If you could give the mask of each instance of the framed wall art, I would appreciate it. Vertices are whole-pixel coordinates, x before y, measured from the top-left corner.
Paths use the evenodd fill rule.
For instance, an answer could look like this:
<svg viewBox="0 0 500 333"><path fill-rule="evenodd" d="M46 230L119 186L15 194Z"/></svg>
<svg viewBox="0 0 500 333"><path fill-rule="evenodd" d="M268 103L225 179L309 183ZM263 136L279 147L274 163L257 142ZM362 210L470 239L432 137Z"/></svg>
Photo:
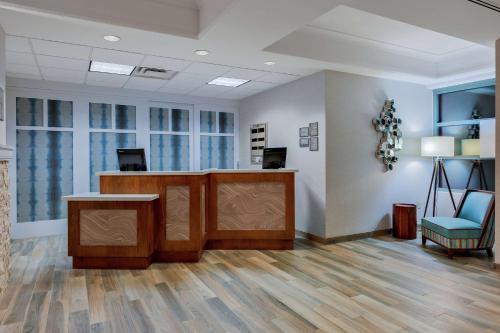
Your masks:
<svg viewBox="0 0 500 333"><path fill-rule="evenodd" d="M309 147L309 137L301 137L299 140L299 146L303 148L305 147Z"/></svg>
<svg viewBox="0 0 500 333"><path fill-rule="evenodd" d="M319 151L319 138L317 137L311 137L310 140L310 147L309 145L310 151Z"/></svg>
<svg viewBox="0 0 500 333"><path fill-rule="evenodd" d="M314 122L309 124L309 130L310 136L315 137L317 137L319 134L319 124L318 122Z"/></svg>

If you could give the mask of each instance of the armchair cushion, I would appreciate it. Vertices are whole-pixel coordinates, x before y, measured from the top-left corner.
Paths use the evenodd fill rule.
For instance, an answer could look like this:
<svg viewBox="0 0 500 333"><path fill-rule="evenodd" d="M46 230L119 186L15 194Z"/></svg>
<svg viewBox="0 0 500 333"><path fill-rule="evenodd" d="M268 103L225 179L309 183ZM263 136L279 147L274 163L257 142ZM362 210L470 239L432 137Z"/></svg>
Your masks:
<svg viewBox="0 0 500 333"><path fill-rule="evenodd" d="M482 232L481 224L476 222L461 218L445 217L426 217L422 219L422 228L426 228L449 239L480 239Z"/></svg>
<svg viewBox="0 0 500 333"><path fill-rule="evenodd" d="M493 195L492 193L482 192L469 192L467 194L462 207L457 217L471 221L480 224L482 223L488 211L489 205L492 199Z"/></svg>

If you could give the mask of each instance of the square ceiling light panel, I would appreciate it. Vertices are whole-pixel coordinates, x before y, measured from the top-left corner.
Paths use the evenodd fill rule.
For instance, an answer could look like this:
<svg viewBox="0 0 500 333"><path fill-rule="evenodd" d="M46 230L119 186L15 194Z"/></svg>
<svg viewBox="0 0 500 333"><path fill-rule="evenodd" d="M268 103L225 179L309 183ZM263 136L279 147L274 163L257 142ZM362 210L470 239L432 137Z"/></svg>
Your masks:
<svg viewBox="0 0 500 333"><path fill-rule="evenodd" d="M219 77L207 83L210 85L214 85L230 87L237 87L242 85L250 81L251 80L222 77Z"/></svg>
<svg viewBox="0 0 500 333"><path fill-rule="evenodd" d="M92 72L98 72L105 73L122 75L126 75L130 76L133 71L135 68L135 66L118 64L101 62L93 61L92 60L90 66L89 71Z"/></svg>

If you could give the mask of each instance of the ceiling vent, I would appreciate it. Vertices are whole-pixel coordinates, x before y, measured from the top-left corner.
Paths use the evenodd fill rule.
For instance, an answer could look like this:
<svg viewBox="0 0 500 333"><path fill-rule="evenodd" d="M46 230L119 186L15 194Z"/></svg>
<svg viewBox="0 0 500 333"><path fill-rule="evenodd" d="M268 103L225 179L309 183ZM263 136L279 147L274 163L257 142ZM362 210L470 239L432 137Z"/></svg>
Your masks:
<svg viewBox="0 0 500 333"><path fill-rule="evenodd" d="M498 0L468 0L471 2L500 13L500 1Z"/></svg>
<svg viewBox="0 0 500 333"><path fill-rule="evenodd" d="M134 69L131 75L137 77L149 78L165 80L169 80L173 78L178 72L170 70L161 69L161 68L139 67L139 66Z"/></svg>

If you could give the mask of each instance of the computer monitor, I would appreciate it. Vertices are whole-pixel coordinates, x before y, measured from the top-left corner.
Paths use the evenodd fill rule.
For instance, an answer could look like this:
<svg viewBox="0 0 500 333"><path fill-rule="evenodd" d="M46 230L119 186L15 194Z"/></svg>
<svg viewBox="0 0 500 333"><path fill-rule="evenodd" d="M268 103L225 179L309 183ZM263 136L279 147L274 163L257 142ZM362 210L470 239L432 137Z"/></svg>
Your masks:
<svg viewBox="0 0 500 333"><path fill-rule="evenodd" d="M135 148L118 148L117 151L119 165L120 171L147 171L147 168L145 156L144 149L140 148L141 149Z"/></svg>
<svg viewBox="0 0 500 333"><path fill-rule="evenodd" d="M263 152L263 158L262 169L274 169L285 168L286 162L286 156L287 150L286 146L281 148L265 148Z"/></svg>

